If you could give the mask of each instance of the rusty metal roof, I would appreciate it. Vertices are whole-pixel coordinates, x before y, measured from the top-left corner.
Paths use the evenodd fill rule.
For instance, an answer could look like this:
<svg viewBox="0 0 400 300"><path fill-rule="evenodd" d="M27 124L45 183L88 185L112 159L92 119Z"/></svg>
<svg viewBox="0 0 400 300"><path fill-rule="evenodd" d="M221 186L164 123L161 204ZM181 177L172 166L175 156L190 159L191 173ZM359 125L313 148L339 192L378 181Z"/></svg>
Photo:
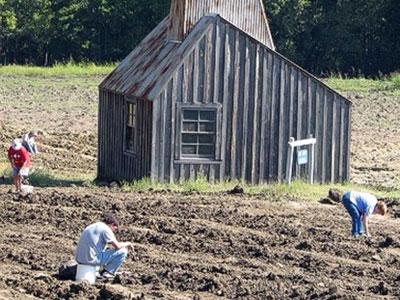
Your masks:
<svg viewBox="0 0 400 300"><path fill-rule="evenodd" d="M156 99L177 69L181 65L197 44L207 33L220 20L231 25L251 38L248 34L220 16L214 14L202 18L193 29L183 42L169 41L168 37L170 21L168 17L161 22L121 63L100 85L100 89L104 89L119 94L141 98L152 101ZM330 90L338 94L337 92L333 90L314 76L269 47L262 45L270 51L275 53L284 60L298 68L319 82Z"/></svg>
<svg viewBox="0 0 400 300"><path fill-rule="evenodd" d="M172 0L170 14L171 18L170 37L179 40L184 39L202 17L211 14L209 13L217 14L268 47L275 50L275 46L273 41L265 11L265 8L262 0L176 0Z"/></svg>
<svg viewBox="0 0 400 300"><path fill-rule="evenodd" d="M100 85L101 89L109 90L116 93L153 100L157 97L160 90L168 80L168 74L171 74L182 61L185 55L205 33L211 24L217 20L212 16L202 18L182 44L167 39L170 22L168 17L161 22L120 64Z"/></svg>

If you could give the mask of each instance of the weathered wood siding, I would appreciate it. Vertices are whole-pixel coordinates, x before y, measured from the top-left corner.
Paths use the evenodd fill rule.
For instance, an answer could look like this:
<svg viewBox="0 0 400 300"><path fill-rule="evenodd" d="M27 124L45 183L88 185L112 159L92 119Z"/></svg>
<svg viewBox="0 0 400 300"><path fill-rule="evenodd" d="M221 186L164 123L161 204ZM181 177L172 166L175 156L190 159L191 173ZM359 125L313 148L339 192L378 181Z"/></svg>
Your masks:
<svg viewBox="0 0 400 300"><path fill-rule="evenodd" d="M106 180L132 180L150 176L151 156L152 118L152 102L146 101L139 99L131 99L137 103L137 137L135 147L135 155L125 152L125 119L126 99L124 96L100 89L99 117L98 128L99 135L98 156L98 178Z"/></svg>
<svg viewBox="0 0 400 300"><path fill-rule="evenodd" d="M195 178L200 174L207 176L210 181L230 179L238 179L254 183L284 180L287 172L287 155L289 138L304 139L312 135L317 138L314 179L319 182L341 182L349 179L350 136L350 115L351 103L311 75L269 48L264 46L220 17L216 17L214 23L182 59L182 63L171 79L154 102L153 115L152 178L157 181L166 182L176 182ZM200 161L189 163L178 162L177 140L179 136L177 118L179 102L199 105L212 103L220 106L221 116L218 123L218 134L216 151L218 160L212 163ZM307 173L307 166L299 167L295 165L292 172L295 177L305 177Z"/></svg>
<svg viewBox="0 0 400 300"><path fill-rule="evenodd" d="M170 39L183 40L201 18L211 13L220 15L227 20L262 43L275 50L275 48L263 5L262 0L176 0L172 0L170 16L171 23L170 28Z"/></svg>

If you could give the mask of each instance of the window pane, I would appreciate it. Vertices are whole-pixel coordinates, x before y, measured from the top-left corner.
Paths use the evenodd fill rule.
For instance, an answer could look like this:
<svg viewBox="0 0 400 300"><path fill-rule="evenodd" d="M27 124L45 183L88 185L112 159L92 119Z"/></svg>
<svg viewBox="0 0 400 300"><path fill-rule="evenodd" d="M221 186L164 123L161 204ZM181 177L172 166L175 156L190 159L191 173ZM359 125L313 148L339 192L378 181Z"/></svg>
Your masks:
<svg viewBox="0 0 400 300"><path fill-rule="evenodd" d="M201 111L200 114L200 119L203 120L215 121L215 111Z"/></svg>
<svg viewBox="0 0 400 300"><path fill-rule="evenodd" d="M133 151L134 149L134 129L131 127L127 127L126 134L126 144L127 150L129 150Z"/></svg>
<svg viewBox="0 0 400 300"><path fill-rule="evenodd" d="M201 134L203 135L199 135L199 143L212 144L214 144L214 137L213 135L205 134L207 135Z"/></svg>
<svg viewBox="0 0 400 300"><path fill-rule="evenodd" d="M194 110L184 110L184 119L187 120L198 120L198 111Z"/></svg>
<svg viewBox="0 0 400 300"><path fill-rule="evenodd" d="M132 113L135 117L136 115L136 109L137 111L136 103L132 104L132 106L133 110L132 108Z"/></svg>
<svg viewBox="0 0 400 300"><path fill-rule="evenodd" d="M215 124L213 123L200 123L200 132L214 132Z"/></svg>
<svg viewBox="0 0 400 300"><path fill-rule="evenodd" d="M199 155L206 156L213 156L214 154L214 146L199 146Z"/></svg>
<svg viewBox="0 0 400 300"><path fill-rule="evenodd" d="M182 108L182 121L181 144L181 156L189 158L208 158L213 159L215 154L216 132L217 111L213 108L209 107L205 109L203 108Z"/></svg>
<svg viewBox="0 0 400 300"><path fill-rule="evenodd" d="M128 112L127 125L133 127L135 125L136 119L136 104L130 103L128 103Z"/></svg>
<svg viewBox="0 0 400 300"><path fill-rule="evenodd" d="M197 132L197 123L195 122L184 122L183 125L183 131L190 132Z"/></svg>
<svg viewBox="0 0 400 300"><path fill-rule="evenodd" d="M191 134L183 134L182 137L182 142L185 143L197 143L197 135Z"/></svg>
<svg viewBox="0 0 400 300"><path fill-rule="evenodd" d="M182 154L189 155L195 155L196 153L196 146L189 146L186 145L182 146Z"/></svg>
<svg viewBox="0 0 400 300"><path fill-rule="evenodd" d="M126 146L126 150L131 151L135 151L135 140L136 114L136 110L137 108L136 103L127 103L126 130L126 138L125 142Z"/></svg>

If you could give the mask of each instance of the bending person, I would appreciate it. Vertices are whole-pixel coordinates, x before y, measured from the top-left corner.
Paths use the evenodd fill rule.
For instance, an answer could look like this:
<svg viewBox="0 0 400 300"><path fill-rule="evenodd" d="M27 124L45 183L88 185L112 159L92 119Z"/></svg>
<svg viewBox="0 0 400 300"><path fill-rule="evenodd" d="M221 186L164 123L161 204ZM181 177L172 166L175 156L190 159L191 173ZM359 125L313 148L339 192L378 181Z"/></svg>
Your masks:
<svg viewBox="0 0 400 300"><path fill-rule="evenodd" d="M128 247L132 247L132 242L118 242L113 232L117 232L120 224L113 214L105 214L103 221L92 224L85 228L80 237L76 252L76 261L80 264L98 266L102 267L101 274L105 277L113 277L126 259L128 254Z"/></svg>
<svg viewBox="0 0 400 300"><path fill-rule="evenodd" d="M387 205L382 201L378 201L376 197L368 193L364 193L355 191L348 191L343 194L342 201L343 204L352 218L352 233L353 237L364 235L368 237L370 236L369 227L369 218L374 214L385 215L387 211ZM333 192L330 191L330 196L333 200L340 201L340 195L339 191Z"/></svg>
<svg viewBox="0 0 400 300"><path fill-rule="evenodd" d="M38 154L39 152L36 143L35 138L38 137L38 133L33 131L30 132L25 134L24 134L22 138L22 143L23 145L30 154Z"/></svg>

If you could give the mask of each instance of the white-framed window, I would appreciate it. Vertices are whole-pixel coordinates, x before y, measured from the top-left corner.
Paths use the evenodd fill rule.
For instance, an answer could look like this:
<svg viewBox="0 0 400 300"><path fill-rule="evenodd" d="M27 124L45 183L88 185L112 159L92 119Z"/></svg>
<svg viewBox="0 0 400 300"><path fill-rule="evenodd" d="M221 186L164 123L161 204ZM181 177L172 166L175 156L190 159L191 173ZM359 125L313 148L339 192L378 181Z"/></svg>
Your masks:
<svg viewBox="0 0 400 300"><path fill-rule="evenodd" d="M182 106L180 109L180 116L181 120L180 129L180 159L198 159L215 160L216 153L218 108L210 106L199 107L195 106Z"/></svg>
<svg viewBox="0 0 400 300"><path fill-rule="evenodd" d="M136 132L137 126L137 106L136 102L132 101L128 101L126 102L125 119L125 151L129 153L135 153L136 147L135 147L137 140L136 142L137 136Z"/></svg>

